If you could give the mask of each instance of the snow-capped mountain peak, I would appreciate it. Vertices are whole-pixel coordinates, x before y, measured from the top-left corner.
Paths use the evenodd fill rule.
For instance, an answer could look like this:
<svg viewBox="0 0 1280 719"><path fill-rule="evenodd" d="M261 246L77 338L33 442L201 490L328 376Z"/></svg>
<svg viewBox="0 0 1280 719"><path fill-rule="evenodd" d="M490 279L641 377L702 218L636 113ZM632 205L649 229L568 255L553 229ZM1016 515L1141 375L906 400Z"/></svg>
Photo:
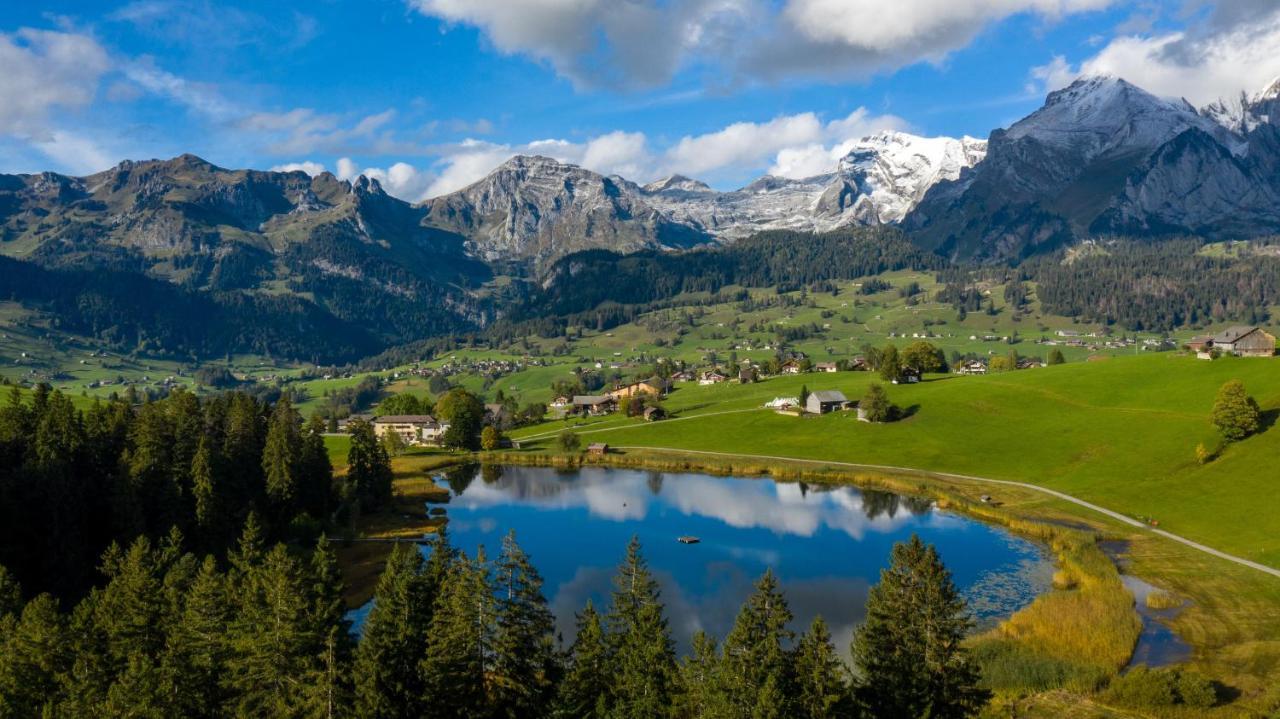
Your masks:
<svg viewBox="0 0 1280 719"><path fill-rule="evenodd" d="M674 174L643 186L643 191L650 194L669 191L690 192L715 192L712 188L705 183L679 174Z"/></svg>

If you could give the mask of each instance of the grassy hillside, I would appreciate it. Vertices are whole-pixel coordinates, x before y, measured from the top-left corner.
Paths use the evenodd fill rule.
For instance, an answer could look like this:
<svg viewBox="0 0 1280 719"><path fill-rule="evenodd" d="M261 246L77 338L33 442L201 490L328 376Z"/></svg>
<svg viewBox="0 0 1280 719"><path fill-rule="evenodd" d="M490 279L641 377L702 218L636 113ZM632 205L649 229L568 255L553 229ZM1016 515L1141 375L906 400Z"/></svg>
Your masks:
<svg viewBox="0 0 1280 719"><path fill-rule="evenodd" d="M908 467L1025 481L1057 489L1134 516L1155 518L1161 527L1251 559L1280 567L1280 495L1275 491L1280 465L1280 432L1271 427L1280 411L1280 360L1226 359L1210 362L1164 353L978 377L934 377L919 385L889 387L890 400L913 412L906 420L884 425L860 424L850 412L800 419L755 409L773 396L796 395L800 389L838 389L854 400L877 378L868 373L813 374L773 379L755 385L680 386L666 404L680 419L650 425L614 416L583 427L584 437L621 446L662 447L811 458ZM1217 438L1207 419L1217 390L1226 380L1240 378L1266 411L1267 431L1227 448L1207 466L1196 463L1195 445L1216 446ZM548 443L559 426L551 425L515 433Z"/></svg>

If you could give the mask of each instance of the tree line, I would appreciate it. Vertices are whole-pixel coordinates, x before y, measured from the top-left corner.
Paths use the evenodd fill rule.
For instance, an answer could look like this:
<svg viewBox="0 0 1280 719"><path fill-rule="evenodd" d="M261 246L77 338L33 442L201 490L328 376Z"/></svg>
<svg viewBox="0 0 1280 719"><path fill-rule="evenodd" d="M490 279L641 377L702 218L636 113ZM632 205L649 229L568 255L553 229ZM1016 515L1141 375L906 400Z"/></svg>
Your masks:
<svg viewBox="0 0 1280 719"><path fill-rule="evenodd" d="M367 426L352 439L352 470L336 481L323 439L324 424L316 417L305 424L286 396L271 405L239 391L202 398L184 390L136 406L123 400L101 401L79 410L65 394L42 385L26 396L15 387L0 414L0 562L32 593L48 591L61 598L78 598L95 584L97 562L112 541L125 545L140 536L161 537L175 527L193 549L221 558L233 546L251 512L258 516L267 539L312 540L327 527L345 527L360 513L380 506L391 497L391 476L388 457Z"/></svg>
<svg viewBox="0 0 1280 719"><path fill-rule="evenodd" d="M309 553L267 543L256 514L250 514L237 544L224 561L183 550L188 540L175 529L157 542L142 536L126 548L114 543L101 559L105 582L65 613L48 593L22 604L16 581L0 568L0 716L479 718L890 717L965 717L974 715L989 698L961 641L972 625L938 553L915 537L892 548L891 563L869 595L866 620L851 644L854 673L841 660L821 617L797 635L790 627L793 617L776 575L765 572L722 641L699 632L688 655L678 658L657 582L633 538L616 572L608 606L599 611L589 602L576 616L576 635L567 647L557 636L539 573L511 532L492 561L481 547L472 557L452 547L444 531L434 536L425 555L410 544L393 549L358 637L353 634L341 601L342 583L332 548L323 536Z"/></svg>

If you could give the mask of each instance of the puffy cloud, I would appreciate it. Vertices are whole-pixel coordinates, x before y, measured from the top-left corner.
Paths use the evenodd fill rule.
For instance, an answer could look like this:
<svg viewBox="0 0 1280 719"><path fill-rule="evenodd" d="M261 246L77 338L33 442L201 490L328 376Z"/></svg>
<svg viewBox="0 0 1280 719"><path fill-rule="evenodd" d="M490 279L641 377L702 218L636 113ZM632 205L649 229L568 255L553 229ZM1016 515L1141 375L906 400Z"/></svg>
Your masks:
<svg viewBox="0 0 1280 719"><path fill-rule="evenodd" d="M95 141L81 135L61 130L54 130L32 141L32 146L57 164L62 169L75 175L87 175L107 169L116 164L118 158L103 148Z"/></svg>
<svg viewBox="0 0 1280 719"><path fill-rule="evenodd" d="M322 163L311 161L303 161L277 165L270 168L271 171L280 172L285 172L302 171L313 177L323 173L326 169Z"/></svg>
<svg viewBox="0 0 1280 719"><path fill-rule="evenodd" d="M387 193L404 200L415 202L425 199L427 189L433 179L433 175L404 162L397 162L387 168L371 167L361 168L352 158L338 158L336 175L339 179L351 181L362 175L378 181Z"/></svg>
<svg viewBox="0 0 1280 719"><path fill-rule="evenodd" d="M669 78L690 54L701 50L710 53L727 51L739 29L752 17L761 0L684 0L675 3L658 0L631 0L622 3L611 0L409 0L409 5L425 15L481 28L500 51L507 53L523 53L551 64L559 73L584 86L642 86L659 84Z"/></svg>
<svg viewBox="0 0 1280 719"><path fill-rule="evenodd" d="M1111 40L1096 54L1073 67L1057 56L1047 65L1032 70L1033 77L1044 82L1044 89L1051 90L1065 85L1081 74L1109 73L1122 77L1158 95L1185 98L1197 105L1260 90L1280 74L1280 10L1272 0L1223 0L1214 5L1208 17L1183 31L1146 35L1126 35Z"/></svg>
<svg viewBox="0 0 1280 719"><path fill-rule="evenodd" d="M80 34L25 28L11 34L0 33L0 118L0 133L41 138L48 142L57 142L47 128L48 116L56 109L78 109L88 106L94 99L102 76L110 70L111 63L106 51L92 38Z"/></svg>
<svg viewBox="0 0 1280 719"><path fill-rule="evenodd" d="M409 0L410 6L427 15L480 28L501 52L525 54L546 62L579 85L650 86L670 79L680 68L701 63L722 68L730 76L757 79L778 79L796 74L830 76L866 75L923 61L937 61L970 43L983 28L1016 14L1031 13L1052 20L1072 14L1105 8L1118 0L899 0L890 4L879 0L688 0L679 3L654 0Z"/></svg>

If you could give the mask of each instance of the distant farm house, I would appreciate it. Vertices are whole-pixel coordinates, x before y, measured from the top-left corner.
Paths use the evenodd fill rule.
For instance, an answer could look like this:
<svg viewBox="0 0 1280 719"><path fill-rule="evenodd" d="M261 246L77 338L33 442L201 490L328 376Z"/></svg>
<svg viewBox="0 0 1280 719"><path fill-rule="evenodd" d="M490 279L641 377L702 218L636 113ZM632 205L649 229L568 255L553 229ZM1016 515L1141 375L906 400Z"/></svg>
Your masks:
<svg viewBox="0 0 1280 719"><path fill-rule="evenodd" d="M639 394L646 394L657 397L662 397L669 391L670 383L658 377L654 377L649 379L618 385L606 394L616 400L626 399Z"/></svg>
<svg viewBox="0 0 1280 719"><path fill-rule="evenodd" d="M985 375L988 369L986 364L978 360L969 360L959 365L955 370L956 374L967 375Z"/></svg>
<svg viewBox="0 0 1280 719"><path fill-rule="evenodd" d="M1271 357L1275 355L1276 349L1276 337L1257 326L1231 326L1209 339L1209 348L1243 357Z"/></svg>
<svg viewBox="0 0 1280 719"><path fill-rule="evenodd" d="M799 374L801 370L799 360L791 359L782 364L780 369L783 374Z"/></svg>
<svg viewBox="0 0 1280 719"><path fill-rule="evenodd" d="M800 406L800 400L796 397L777 397L765 404L765 407L779 411L787 411L795 409Z"/></svg>
<svg viewBox="0 0 1280 719"><path fill-rule="evenodd" d="M829 412L844 409L850 403L842 392L835 390L819 390L811 393L806 400L805 410L810 413L817 414L824 414Z"/></svg>
<svg viewBox="0 0 1280 719"><path fill-rule="evenodd" d="M429 415L388 415L374 418L373 427L375 435L379 438L383 438L389 434L394 433L407 445L438 444L449 425L440 423L433 417Z"/></svg>
<svg viewBox="0 0 1280 719"><path fill-rule="evenodd" d="M616 400L608 395L579 395L573 397L573 412L593 416L607 414L614 411L617 406Z"/></svg>
<svg viewBox="0 0 1280 719"><path fill-rule="evenodd" d="M913 367L903 367L898 377L892 380L893 384L913 384L921 381L921 372Z"/></svg>
<svg viewBox="0 0 1280 719"><path fill-rule="evenodd" d="M832 362L821 362L814 365L814 370L817 372L822 372L833 373L838 371L838 367L836 363Z"/></svg>
<svg viewBox="0 0 1280 719"><path fill-rule="evenodd" d="M730 379L727 375L717 370L711 370L702 372L699 378L699 385L709 385L722 383Z"/></svg>
<svg viewBox="0 0 1280 719"><path fill-rule="evenodd" d="M592 443L587 447L588 454L594 456L603 456L608 453L609 447L607 443Z"/></svg>

